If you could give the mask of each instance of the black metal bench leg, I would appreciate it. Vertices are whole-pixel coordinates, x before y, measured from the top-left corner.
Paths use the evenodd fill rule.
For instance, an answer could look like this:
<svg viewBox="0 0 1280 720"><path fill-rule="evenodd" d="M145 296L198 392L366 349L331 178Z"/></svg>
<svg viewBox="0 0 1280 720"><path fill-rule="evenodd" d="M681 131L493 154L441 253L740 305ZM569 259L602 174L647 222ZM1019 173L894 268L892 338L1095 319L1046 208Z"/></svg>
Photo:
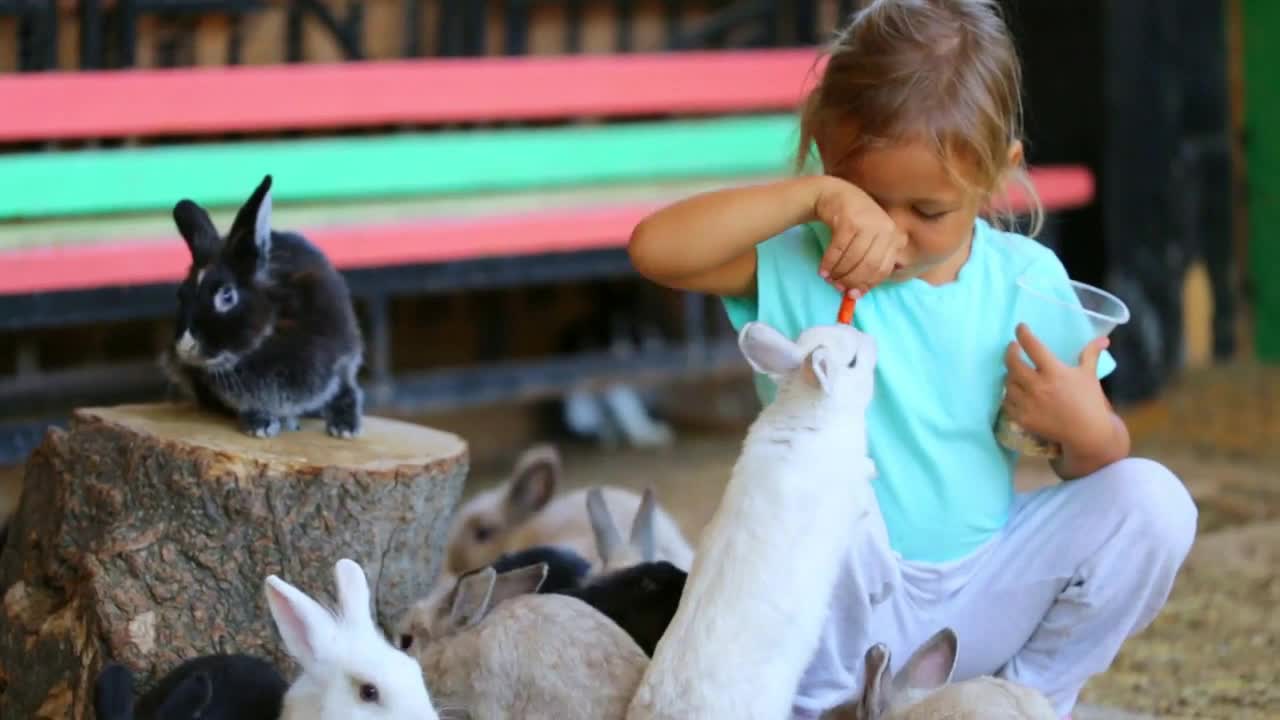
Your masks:
<svg viewBox="0 0 1280 720"><path fill-rule="evenodd" d="M690 366L698 366L705 358L707 343L707 331L705 319L705 302L706 298L702 293L686 292L682 296L683 306L683 319L688 356Z"/></svg>
<svg viewBox="0 0 1280 720"><path fill-rule="evenodd" d="M364 297L367 310L369 325L369 334L366 344L365 364L369 372L369 379L366 390L368 405L379 406L390 402L393 391L393 382L391 372L391 355L390 298L384 294L375 294Z"/></svg>

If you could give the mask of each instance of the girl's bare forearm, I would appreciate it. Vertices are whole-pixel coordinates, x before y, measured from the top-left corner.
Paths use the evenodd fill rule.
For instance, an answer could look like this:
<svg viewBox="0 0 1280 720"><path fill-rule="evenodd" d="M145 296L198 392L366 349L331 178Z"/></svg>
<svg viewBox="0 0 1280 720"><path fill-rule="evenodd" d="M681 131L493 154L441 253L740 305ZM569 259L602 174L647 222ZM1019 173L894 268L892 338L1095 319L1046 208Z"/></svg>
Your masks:
<svg viewBox="0 0 1280 720"><path fill-rule="evenodd" d="M740 285L748 289L754 281L754 249L756 245L796 225L811 221L814 216L814 204L822 179L818 177L801 177L765 184L725 189L699 194L666 207L645 218L633 231L629 246L631 261L639 273L660 284L710 292L720 292Z"/></svg>

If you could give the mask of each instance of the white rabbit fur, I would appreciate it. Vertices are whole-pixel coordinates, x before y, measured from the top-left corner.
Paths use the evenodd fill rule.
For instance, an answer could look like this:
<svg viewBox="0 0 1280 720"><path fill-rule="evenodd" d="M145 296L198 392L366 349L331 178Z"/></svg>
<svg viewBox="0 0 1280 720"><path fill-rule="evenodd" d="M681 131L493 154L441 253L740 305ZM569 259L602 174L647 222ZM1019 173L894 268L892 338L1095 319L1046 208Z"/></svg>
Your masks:
<svg viewBox="0 0 1280 720"><path fill-rule="evenodd" d="M544 563L498 574L490 566L462 576L452 597L448 627L425 642L414 644L414 652L439 704L466 711L472 720L621 720L647 662L644 652L621 628L590 606L574 598L555 594L533 594L547 574Z"/></svg>
<svg viewBox="0 0 1280 720"><path fill-rule="evenodd" d="M824 714L822 720L1058 720L1057 714L1044 696L1034 689L1000 678L982 676L951 684L958 648L958 640L953 630L945 627L918 648L899 672L889 679L890 653L885 645L877 644L868 649L865 658L865 680L862 696Z"/></svg>
<svg viewBox="0 0 1280 720"><path fill-rule="evenodd" d="M563 495L554 495L561 476L561 458L553 445L542 444L530 447L518 459L511 475L499 486L477 494L459 508L453 521L447 548L445 572L455 577L489 564L505 553L542 545L553 545L573 550L592 563L593 572L602 571L603 565L586 508L587 489L583 488ZM692 561L693 550L673 518L659 506L653 516L656 560L665 560L687 571ZM643 500L639 494L616 486L603 486L603 494L609 510L615 517L633 517Z"/></svg>
<svg viewBox="0 0 1280 720"><path fill-rule="evenodd" d="M794 342L767 325L753 321L742 328L738 344L752 367L777 381L777 395L750 427L720 504L701 537L678 609L657 647L627 715L630 720L697 718L701 720L787 718L800 676L816 650L840 560L845 556L854 526L866 516L874 500L870 483L875 469L866 452L865 414L873 394L876 346L872 338L847 325L809 328Z"/></svg>
<svg viewBox="0 0 1280 720"><path fill-rule="evenodd" d="M369 589L364 572L356 562L344 558L336 563L334 570L340 613L335 614L274 574L266 579L265 590L271 614L288 652L299 662L303 671L287 691L280 720L438 720L438 715L425 686L418 664L410 656L393 647L375 625L371 613Z"/></svg>

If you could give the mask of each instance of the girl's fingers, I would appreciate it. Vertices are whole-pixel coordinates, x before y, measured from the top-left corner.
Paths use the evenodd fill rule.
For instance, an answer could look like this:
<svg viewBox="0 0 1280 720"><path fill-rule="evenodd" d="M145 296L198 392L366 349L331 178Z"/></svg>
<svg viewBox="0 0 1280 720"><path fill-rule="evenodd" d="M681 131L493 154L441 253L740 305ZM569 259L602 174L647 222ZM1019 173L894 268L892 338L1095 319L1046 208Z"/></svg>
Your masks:
<svg viewBox="0 0 1280 720"><path fill-rule="evenodd" d="M879 268L890 253L890 244L888 238L883 234L872 236L869 249L856 265L850 268L849 277L847 283L856 286L875 286L882 278L878 276Z"/></svg>
<svg viewBox="0 0 1280 720"><path fill-rule="evenodd" d="M827 280L838 276L832 271L836 265L847 252L853 241L856 234L856 229L836 221L832 228L832 239L820 262L819 271L820 276Z"/></svg>
<svg viewBox="0 0 1280 720"><path fill-rule="evenodd" d="M879 257L879 261L876 266L869 268L874 274L874 283L878 284L884 281L891 273L898 254L898 246L892 234L885 237L885 241L883 251Z"/></svg>
<svg viewBox="0 0 1280 720"><path fill-rule="evenodd" d="M1008 371L1007 378L1009 382L1027 386L1037 377L1037 371L1023 360L1022 356L1021 347L1017 342L1010 342L1006 349L1004 356L1005 363Z"/></svg>
<svg viewBox="0 0 1280 720"><path fill-rule="evenodd" d="M1022 389L1015 386L1010 386L1006 388L1006 393L1002 402L1002 406L1010 418L1016 421L1020 421L1023 417L1023 411L1026 406L1026 397Z"/></svg>
<svg viewBox="0 0 1280 720"><path fill-rule="evenodd" d="M850 273L863 259L870 248L869 238L866 233L860 232L854 236L852 241L841 257L832 268L831 276L836 282L844 287L848 288L854 286L850 281Z"/></svg>

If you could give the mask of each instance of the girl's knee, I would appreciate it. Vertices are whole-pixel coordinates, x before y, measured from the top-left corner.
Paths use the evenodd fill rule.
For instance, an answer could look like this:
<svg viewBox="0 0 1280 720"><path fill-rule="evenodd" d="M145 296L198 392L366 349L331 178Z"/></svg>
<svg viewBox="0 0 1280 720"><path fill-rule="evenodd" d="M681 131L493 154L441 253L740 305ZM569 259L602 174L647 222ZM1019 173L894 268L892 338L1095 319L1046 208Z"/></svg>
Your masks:
<svg viewBox="0 0 1280 720"><path fill-rule="evenodd" d="M1155 461L1143 458L1127 458L1112 465L1098 473L1106 488L1107 501L1114 511L1122 514L1125 521L1139 523L1144 531L1138 535L1160 554L1180 561L1189 551L1195 536L1198 517L1198 510L1184 483L1165 466Z"/></svg>

